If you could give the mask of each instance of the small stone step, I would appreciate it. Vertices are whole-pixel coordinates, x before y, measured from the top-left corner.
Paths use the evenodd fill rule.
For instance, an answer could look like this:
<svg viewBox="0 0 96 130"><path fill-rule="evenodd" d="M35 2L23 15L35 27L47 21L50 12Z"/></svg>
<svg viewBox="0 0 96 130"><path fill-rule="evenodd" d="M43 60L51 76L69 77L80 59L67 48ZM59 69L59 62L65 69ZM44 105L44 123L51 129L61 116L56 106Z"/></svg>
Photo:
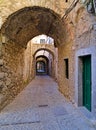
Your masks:
<svg viewBox="0 0 96 130"><path fill-rule="evenodd" d="M78 107L78 109L83 116L89 120L94 123L96 123L96 117L89 111L84 107Z"/></svg>

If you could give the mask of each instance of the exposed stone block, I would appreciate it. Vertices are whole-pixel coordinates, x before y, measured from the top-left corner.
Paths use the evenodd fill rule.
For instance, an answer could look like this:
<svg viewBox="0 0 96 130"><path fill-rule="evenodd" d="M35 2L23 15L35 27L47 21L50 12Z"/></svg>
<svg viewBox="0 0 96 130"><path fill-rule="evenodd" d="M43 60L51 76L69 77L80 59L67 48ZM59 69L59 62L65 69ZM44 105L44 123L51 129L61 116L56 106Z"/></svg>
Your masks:
<svg viewBox="0 0 96 130"><path fill-rule="evenodd" d="M0 42L0 52L2 48L2 42Z"/></svg>
<svg viewBox="0 0 96 130"><path fill-rule="evenodd" d="M3 85L3 81L0 81L0 86Z"/></svg>
<svg viewBox="0 0 96 130"><path fill-rule="evenodd" d="M3 64L3 59L0 59L0 66L4 65Z"/></svg>
<svg viewBox="0 0 96 130"><path fill-rule="evenodd" d="M4 96L3 94L0 94L0 104L3 102Z"/></svg>
<svg viewBox="0 0 96 130"><path fill-rule="evenodd" d="M0 81L0 91L1 93L4 86L3 81Z"/></svg>
<svg viewBox="0 0 96 130"><path fill-rule="evenodd" d="M3 79L5 76L4 72L1 72L0 75L0 79Z"/></svg>
<svg viewBox="0 0 96 130"><path fill-rule="evenodd" d="M0 58L2 56L2 52L0 50Z"/></svg>
<svg viewBox="0 0 96 130"><path fill-rule="evenodd" d="M5 43L6 41L6 40L5 36L2 36L2 43Z"/></svg>
<svg viewBox="0 0 96 130"><path fill-rule="evenodd" d="M0 58L2 55L2 43L0 41Z"/></svg>
<svg viewBox="0 0 96 130"><path fill-rule="evenodd" d="M6 83L7 86L11 84L11 79L9 78L7 78Z"/></svg>

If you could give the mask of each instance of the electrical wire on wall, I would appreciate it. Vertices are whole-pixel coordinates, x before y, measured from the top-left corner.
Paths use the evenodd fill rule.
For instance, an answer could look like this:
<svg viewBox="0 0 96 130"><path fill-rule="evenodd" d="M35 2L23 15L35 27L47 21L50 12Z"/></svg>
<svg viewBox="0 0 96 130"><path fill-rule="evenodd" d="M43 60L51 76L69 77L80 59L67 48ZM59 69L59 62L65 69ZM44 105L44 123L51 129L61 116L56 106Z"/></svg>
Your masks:
<svg viewBox="0 0 96 130"><path fill-rule="evenodd" d="M70 12L74 9L79 1L80 0L74 0L68 9L66 10L64 15L63 15L62 19L67 17Z"/></svg>
<svg viewBox="0 0 96 130"><path fill-rule="evenodd" d="M72 4L70 6L65 12L65 13L62 18L62 19L65 18L63 19L67 18L68 14L76 7L77 3L79 3L85 6L86 6L88 12L91 13L95 14L96 10L96 5L95 0L73 0Z"/></svg>

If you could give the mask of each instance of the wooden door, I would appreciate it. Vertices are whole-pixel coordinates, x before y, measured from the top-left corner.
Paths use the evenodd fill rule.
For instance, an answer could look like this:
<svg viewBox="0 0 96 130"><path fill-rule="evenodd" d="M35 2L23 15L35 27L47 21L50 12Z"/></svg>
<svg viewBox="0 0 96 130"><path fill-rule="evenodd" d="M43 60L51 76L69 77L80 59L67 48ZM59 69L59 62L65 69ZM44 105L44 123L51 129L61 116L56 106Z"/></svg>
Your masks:
<svg viewBox="0 0 96 130"><path fill-rule="evenodd" d="M85 106L90 112L91 110L91 56L90 55L88 56L83 57L83 106Z"/></svg>

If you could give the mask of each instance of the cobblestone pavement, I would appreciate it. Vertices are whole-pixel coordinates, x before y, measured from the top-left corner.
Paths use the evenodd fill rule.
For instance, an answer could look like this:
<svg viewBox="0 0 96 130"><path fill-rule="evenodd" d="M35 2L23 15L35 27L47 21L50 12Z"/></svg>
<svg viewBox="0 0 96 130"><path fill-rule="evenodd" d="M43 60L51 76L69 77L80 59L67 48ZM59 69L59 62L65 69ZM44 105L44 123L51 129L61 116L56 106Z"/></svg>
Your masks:
<svg viewBox="0 0 96 130"><path fill-rule="evenodd" d="M95 125L86 118L80 113L79 112L77 108L76 108L64 98L64 96L58 91L58 87L56 83L54 80L47 76L38 76L18 95L15 99L15 100L6 107L4 108L0 114L0 130L96 130L96 129Z"/></svg>

